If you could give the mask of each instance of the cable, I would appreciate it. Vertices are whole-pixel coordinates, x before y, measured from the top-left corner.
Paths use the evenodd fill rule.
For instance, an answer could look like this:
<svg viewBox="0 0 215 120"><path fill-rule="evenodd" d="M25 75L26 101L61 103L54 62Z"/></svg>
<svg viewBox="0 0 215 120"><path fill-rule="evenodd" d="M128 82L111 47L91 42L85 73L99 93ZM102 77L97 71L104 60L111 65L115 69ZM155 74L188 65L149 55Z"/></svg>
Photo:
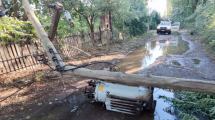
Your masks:
<svg viewBox="0 0 215 120"><path fill-rule="evenodd" d="M44 64L46 65L53 71L57 70L55 69L48 64Z"/></svg>
<svg viewBox="0 0 215 120"><path fill-rule="evenodd" d="M60 61L63 61L60 59L56 57L58 56L55 56L60 54L56 52L55 52L53 48L49 48L49 52L52 56L52 60L55 64L55 69L50 66L49 66L47 58L46 58L44 54L39 56L41 58L37 60L39 60L43 62L44 64L48 65L52 70L54 70L58 71L62 73L63 72L69 71L73 71L77 69L89 66L95 64L104 63L116 66L116 65L110 62L94 62L86 64L83 64L78 66L71 64L73 65L67 65L61 66ZM66 69L64 69L68 66L74 66L74 68Z"/></svg>
<svg viewBox="0 0 215 120"><path fill-rule="evenodd" d="M97 61L99 62L94 62L86 64L84 64L77 66L74 68L68 69L68 70L63 70L63 72L69 71L73 71L79 69L79 68L83 68L91 65L103 63L110 64L116 66L116 65L110 62L101 62ZM65 69L66 66L70 66L69 65L65 65L64 68Z"/></svg>
<svg viewBox="0 0 215 120"><path fill-rule="evenodd" d="M5 98L1 100L0 101L1 102L5 101L6 100L16 94L22 90L27 87L29 87L36 81L33 81L29 83L22 88L19 89L10 95Z"/></svg>

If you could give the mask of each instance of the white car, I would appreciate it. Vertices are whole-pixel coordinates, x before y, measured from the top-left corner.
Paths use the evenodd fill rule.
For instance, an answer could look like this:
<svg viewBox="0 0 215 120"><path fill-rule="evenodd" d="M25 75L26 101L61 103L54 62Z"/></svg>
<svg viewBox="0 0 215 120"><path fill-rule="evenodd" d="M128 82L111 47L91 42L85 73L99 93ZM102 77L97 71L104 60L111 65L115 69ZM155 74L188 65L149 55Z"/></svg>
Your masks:
<svg viewBox="0 0 215 120"><path fill-rule="evenodd" d="M158 34L162 33L166 33L171 34L171 22L167 21L161 21L161 22L157 27L157 32Z"/></svg>

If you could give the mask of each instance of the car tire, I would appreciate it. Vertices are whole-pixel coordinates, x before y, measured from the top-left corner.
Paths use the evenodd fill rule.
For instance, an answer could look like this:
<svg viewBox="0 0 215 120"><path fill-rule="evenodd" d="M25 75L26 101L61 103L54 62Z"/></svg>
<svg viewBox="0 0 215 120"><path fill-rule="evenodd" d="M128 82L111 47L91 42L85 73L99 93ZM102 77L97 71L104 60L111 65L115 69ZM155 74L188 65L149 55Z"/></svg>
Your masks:
<svg viewBox="0 0 215 120"><path fill-rule="evenodd" d="M158 32L157 30L157 34L160 34L159 30Z"/></svg>
<svg viewBox="0 0 215 120"><path fill-rule="evenodd" d="M171 31L167 33L170 35L171 33Z"/></svg>

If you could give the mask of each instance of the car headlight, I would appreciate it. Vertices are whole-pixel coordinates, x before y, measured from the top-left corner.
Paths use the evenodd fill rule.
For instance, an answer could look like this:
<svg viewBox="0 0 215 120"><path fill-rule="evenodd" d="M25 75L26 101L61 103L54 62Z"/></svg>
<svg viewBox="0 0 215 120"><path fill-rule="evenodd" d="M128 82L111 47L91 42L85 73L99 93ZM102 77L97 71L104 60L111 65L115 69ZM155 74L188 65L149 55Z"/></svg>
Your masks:
<svg viewBox="0 0 215 120"><path fill-rule="evenodd" d="M160 29L159 25L158 27L157 25L157 29Z"/></svg>

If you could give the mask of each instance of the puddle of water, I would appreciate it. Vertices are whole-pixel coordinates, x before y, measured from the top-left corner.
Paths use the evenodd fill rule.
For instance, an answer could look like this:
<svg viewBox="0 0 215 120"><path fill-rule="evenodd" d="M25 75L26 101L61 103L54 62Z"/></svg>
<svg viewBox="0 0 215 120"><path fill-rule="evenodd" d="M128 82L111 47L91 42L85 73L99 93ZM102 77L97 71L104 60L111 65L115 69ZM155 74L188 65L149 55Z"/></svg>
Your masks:
<svg viewBox="0 0 215 120"><path fill-rule="evenodd" d="M145 58L142 58L141 70L142 69L143 69L154 63L158 57L162 56L164 52L163 51L163 46L166 44L162 42L163 43L155 42L149 42L147 43L146 44L145 49L146 49L148 54L143 57Z"/></svg>
<svg viewBox="0 0 215 120"><path fill-rule="evenodd" d="M174 98L174 93L170 91L157 88L155 88L154 91L153 96L157 103L156 102L156 107L154 113L154 120L175 120L176 118L176 116L167 112L168 111L164 110L171 107L171 103L166 101L164 100L166 99L160 98L160 96L164 96L170 98Z"/></svg>
<svg viewBox="0 0 215 120"><path fill-rule="evenodd" d="M142 59L146 56L147 52L145 48L141 48L137 50L128 55L127 57L122 60L120 66L119 64L120 71L122 71L128 73L135 73L141 70L141 68L142 62L141 64Z"/></svg>
<svg viewBox="0 0 215 120"><path fill-rule="evenodd" d="M187 51L185 50L189 44L181 43L178 38L177 38L173 40L171 39L164 39L156 41L151 41L146 43L145 47L141 48L136 51L135 51L130 54L124 59L122 60L120 65L119 66L121 70L127 73L136 73L141 70L143 70L148 67L154 63L155 63L156 59L162 56L169 54L177 53L181 53L181 51ZM159 98L159 96L163 96L167 97L172 98L174 97L174 93L170 91L161 89L155 88L154 93L154 100L158 101L157 102L157 103L154 115L154 120L174 120L176 119L175 115L169 113L164 110L172 105L171 104L171 103L165 101L165 99L161 98Z"/></svg>
<svg viewBox="0 0 215 120"><path fill-rule="evenodd" d="M180 54L178 55L185 53L189 48L189 43L185 41L180 40L183 38L177 38L177 40L171 41L167 47L165 47L164 52L165 50L165 55L171 55L169 54L173 55L177 55Z"/></svg>
<svg viewBox="0 0 215 120"><path fill-rule="evenodd" d="M174 60L173 59L172 64L177 66L181 66L181 65L178 61Z"/></svg>
<svg viewBox="0 0 215 120"><path fill-rule="evenodd" d="M192 59L193 63L197 65L200 64L201 61L198 59Z"/></svg>
<svg viewBox="0 0 215 120"><path fill-rule="evenodd" d="M155 41L151 41L146 43L145 46L129 54L126 58L122 60L120 65L119 66L121 70L127 73L136 73L141 70L148 67L156 61L156 59L162 56L166 55L175 54L179 54L185 51L189 48L188 45L188 43L183 42L185 41L180 40L176 37L174 40L167 38L169 39L163 39Z"/></svg>

